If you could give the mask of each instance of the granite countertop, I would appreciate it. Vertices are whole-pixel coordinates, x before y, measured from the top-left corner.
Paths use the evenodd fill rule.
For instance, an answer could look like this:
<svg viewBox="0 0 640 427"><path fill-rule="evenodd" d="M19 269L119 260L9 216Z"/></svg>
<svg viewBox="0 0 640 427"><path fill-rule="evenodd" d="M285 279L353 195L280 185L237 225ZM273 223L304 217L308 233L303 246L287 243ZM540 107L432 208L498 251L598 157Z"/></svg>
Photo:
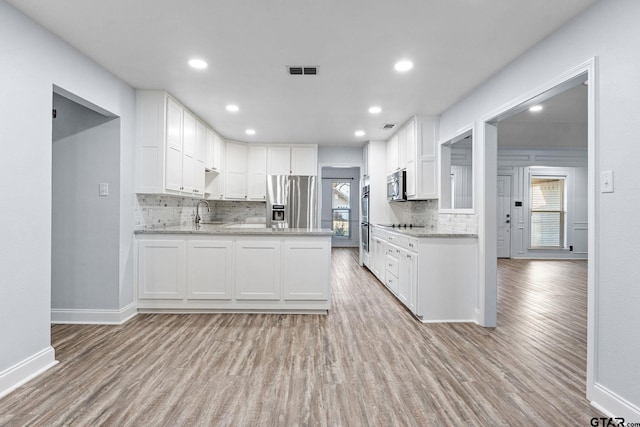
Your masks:
<svg viewBox="0 0 640 427"><path fill-rule="evenodd" d="M373 226L385 230L413 237L449 237L453 238L468 237L477 237L477 233L459 232L453 232L449 230L446 231L440 230L436 227L431 226L408 228L410 227L395 227L371 224Z"/></svg>
<svg viewBox="0 0 640 427"><path fill-rule="evenodd" d="M202 235L280 235L291 236L295 235L316 236L330 236L333 234L332 230L325 228L281 228L271 229L273 228L260 227L256 224L234 223L217 223L215 224L202 224L197 227L193 224L189 225L171 226L151 229L135 230L133 234L179 234Z"/></svg>

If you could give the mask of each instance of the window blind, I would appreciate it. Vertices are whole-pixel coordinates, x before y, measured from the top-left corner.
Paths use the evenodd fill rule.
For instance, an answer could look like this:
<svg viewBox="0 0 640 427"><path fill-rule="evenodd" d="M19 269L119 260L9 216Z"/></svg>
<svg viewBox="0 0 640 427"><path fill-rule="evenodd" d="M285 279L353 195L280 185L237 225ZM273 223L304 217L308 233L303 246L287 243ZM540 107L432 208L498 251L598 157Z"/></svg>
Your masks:
<svg viewBox="0 0 640 427"><path fill-rule="evenodd" d="M564 248L565 234L565 177L532 177L530 188L530 246L533 248Z"/></svg>

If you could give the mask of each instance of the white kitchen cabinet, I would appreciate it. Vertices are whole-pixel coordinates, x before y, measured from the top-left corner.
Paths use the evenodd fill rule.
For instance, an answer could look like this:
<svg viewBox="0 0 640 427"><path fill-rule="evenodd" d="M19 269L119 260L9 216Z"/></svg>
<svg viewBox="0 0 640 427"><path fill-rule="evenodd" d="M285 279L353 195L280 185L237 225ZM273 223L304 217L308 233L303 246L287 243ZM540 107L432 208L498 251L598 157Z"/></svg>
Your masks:
<svg viewBox="0 0 640 427"><path fill-rule="evenodd" d="M177 239L166 239L162 240L139 240L137 258L138 262L137 269L138 297L148 299L181 299L185 296L184 287L186 264L186 258L185 241Z"/></svg>
<svg viewBox="0 0 640 427"><path fill-rule="evenodd" d="M397 294L398 298L411 312L416 313L417 284L417 264L418 254L404 249L399 249L399 285Z"/></svg>
<svg viewBox="0 0 640 427"><path fill-rule="evenodd" d="M239 300L279 300L281 296L281 246L279 242L260 240L253 240L236 242L235 255L236 260L235 267L235 298Z"/></svg>
<svg viewBox="0 0 640 427"><path fill-rule="evenodd" d="M373 232L370 268L380 281L396 294L398 299L423 322L474 322L477 287L477 276L478 266L477 259L478 245L476 237L457 236L453 237L416 237L400 232L381 230L374 226ZM380 271L383 267L385 276L381 277ZM381 266L380 260L384 260L385 264Z"/></svg>
<svg viewBox="0 0 640 427"><path fill-rule="evenodd" d="M296 146L291 146L291 175L302 175L317 176L317 145L298 145Z"/></svg>
<svg viewBox="0 0 640 427"><path fill-rule="evenodd" d="M269 145L267 148L267 175L309 175L313 176L317 175L317 145Z"/></svg>
<svg viewBox="0 0 640 427"><path fill-rule="evenodd" d="M205 157L205 166L206 170L210 171L214 169L214 165L215 161L214 162L215 148L215 135L212 129L206 127Z"/></svg>
<svg viewBox="0 0 640 427"><path fill-rule="evenodd" d="M225 191L224 195L226 199L235 200L247 200L247 173L248 145L244 143L227 141L226 145L225 166Z"/></svg>
<svg viewBox="0 0 640 427"><path fill-rule="evenodd" d="M371 143L367 142L364 146L363 148L362 161L362 176L364 182L369 176L369 151Z"/></svg>
<svg viewBox="0 0 640 427"><path fill-rule="evenodd" d="M141 90L136 92L136 155L137 159L136 170L136 192L144 194L171 194L196 197L203 197L204 189L204 169L206 136L202 129L198 130L198 122L196 117L165 92Z"/></svg>
<svg viewBox="0 0 640 427"><path fill-rule="evenodd" d="M409 200L417 200L438 199L437 155L436 136L437 118L431 117L414 117L402 126L387 142L387 173L402 169L406 171L406 192Z"/></svg>
<svg viewBox="0 0 640 427"><path fill-rule="evenodd" d="M214 163L214 168L209 172L205 174L205 194L207 199L212 200L223 200L225 197L225 178L226 178L224 170L225 162L226 142L215 134L214 135L214 159L222 159L219 161Z"/></svg>
<svg viewBox="0 0 640 427"><path fill-rule="evenodd" d="M187 312L191 311L234 312L302 312L325 313L330 308L331 290L331 237L329 233L309 236L277 234L259 235L231 233L227 234L215 230L210 233L171 234L164 232L148 232L136 234L134 273L136 281L138 310L143 312L166 311Z"/></svg>
<svg viewBox="0 0 640 427"><path fill-rule="evenodd" d="M167 105L166 116L167 127L166 132L166 165L164 165L166 172L166 189L178 192L182 189L183 148L183 108L172 99L167 97L166 101ZM157 165L153 164L154 168L162 169L163 165ZM154 187L161 188L162 184L158 182ZM157 113L162 114L164 110ZM158 117L158 121L162 120ZM154 153L158 155L161 153Z"/></svg>
<svg viewBox="0 0 640 427"><path fill-rule="evenodd" d="M233 242L228 240L189 240L187 247L187 269L186 298L191 299L220 300L231 300L233 279L232 273L233 265Z"/></svg>
<svg viewBox="0 0 640 427"><path fill-rule="evenodd" d="M256 145L250 144L248 150L248 198L251 200L266 200L266 176L267 154L267 146L263 145Z"/></svg>
<svg viewBox="0 0 640 427"><path fill-rule="evenodd" d="M331 254L330 241L317 239L297 239L284 242L284 251L283 255L284 265L284 300L327 300L329 296L329 289L327 285L330 281L331 261Z"/></svg>
<svg viewBox="0 0 640 427"><path fill-rule="evenodd" d="M195 156L196 146L196 120L194 116L185 110L183 110L183 153L182 176L182 181L181 192L190 193L196 193L194 177L195 179L196 160Z"/></svg>
<svg viewBox="0 0 640 427"><path fill-rule="evenodd" d="M387 142L387 174L388 174L400 169L399 163L398 162L399 158L398 153L398 145L399 141L398 134L394 134Z"/></svg>

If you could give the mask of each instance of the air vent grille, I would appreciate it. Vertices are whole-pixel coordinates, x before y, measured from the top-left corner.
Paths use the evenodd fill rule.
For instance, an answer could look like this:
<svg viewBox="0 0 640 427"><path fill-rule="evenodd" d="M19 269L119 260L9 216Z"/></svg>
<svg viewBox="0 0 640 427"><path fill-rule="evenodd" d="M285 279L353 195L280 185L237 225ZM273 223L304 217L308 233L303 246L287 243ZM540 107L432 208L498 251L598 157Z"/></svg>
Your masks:
<svg viewBox="0 0 640 427"><path fill-rule="evenodd" d="M314 66L287 66L288 71L290 75L317 75L318 71L318 67Z"/></svg>
<svg viewBox="0 0 640 427"><path fill-rule="evenodd" d="M389 130L395 128L396 124L394 123L386 123L382 125L381 129L385 130Z"/></svg>

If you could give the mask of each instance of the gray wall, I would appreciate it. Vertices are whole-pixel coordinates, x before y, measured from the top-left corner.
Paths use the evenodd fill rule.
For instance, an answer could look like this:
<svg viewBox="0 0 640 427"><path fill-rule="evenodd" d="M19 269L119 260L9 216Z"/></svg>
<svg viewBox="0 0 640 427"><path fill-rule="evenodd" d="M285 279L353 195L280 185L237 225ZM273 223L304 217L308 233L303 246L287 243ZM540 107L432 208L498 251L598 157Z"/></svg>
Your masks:
<svg viewBox="0 0 640 427"><path fill-rule="evenodd" d="M120 120L101 115L65 98L55 94L53 106L57 111L57 118L53 121L52 228L52 309L119 309L119 211L120 207L119 162L119 142ZM108 196L99 196L99 183L108 183Z"/></svg>
<svg viewBox="0 0 640 427"><path fill-rule="evenodd" d="M605 408L624 410L637 416L640 405L640 383L638 326L640 322L640 288L637 276L637 261L640 257L640 227L629 227L629 213L640 211L638 168L640 161L636 125L640 112L640 106L633 94L640 93L638 74L640 67L640 27L637 22L640 11L640 3L636 0L608 0L599 2L523 55L443 114L440 123L440 135L447 135L474 121L481 130L482 121L505 105L541 87L594 57L598 58L597 80L589 82L597 91L596 126L596 176L603 170L613 170L615 174L615 193L592 193L596 204L594 237L597 254L593 257L596 285L592 295L598 308L594 316L590 339L594 340L593 376L588 383L589 397ZM475 194L483 194L482 188Z"/></svg>
<svg viewBox="0 0 640 427"><path fill-rule="evenodd" d="M133 175L135 107L135 95L133 89L14 9L5 2L0 0L0 72L2 103L0 107L0 132L3 152L0 158L0 210L2 214L0 233L5 243L0 249L0 372L9 371L12 375L0 376L0 393L52 363L55 356L50 346L51 290L52 121L51 114L54 84L121 117L119 158L120 182L118 225L118 290L121 307L133 301L133 226L134 218Z"/></svg>

